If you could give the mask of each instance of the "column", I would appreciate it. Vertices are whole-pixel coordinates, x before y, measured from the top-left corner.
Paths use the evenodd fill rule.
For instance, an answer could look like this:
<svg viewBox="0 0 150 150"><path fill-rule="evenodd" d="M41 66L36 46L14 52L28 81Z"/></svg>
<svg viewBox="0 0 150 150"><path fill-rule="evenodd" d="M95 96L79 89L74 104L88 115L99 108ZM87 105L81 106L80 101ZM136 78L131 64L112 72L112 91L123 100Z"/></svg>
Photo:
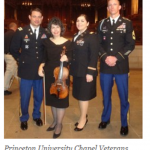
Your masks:
<svg viewBox="0 0 150 150"><path fill-rule="evenodd" d="M95 24L98 20L98 11L96 7L95 8Z"/></svg>
<svg viewBox="0 0 150 150"><path fill-rule="evenodd" d="M139 4L138 0L131 0L131 15L138 14L138 2Z"/></svg>
<svg viewBox="0 0 150 150"><path fill-rule="evenodd" d="M5 1L4 3L4 20L5 18Z"/></svg>
<svg viewBox="0 0 150 150"><path fill-rule="evenodd" d="M17 9L14 9L14 19L17 20Z"/></svg>

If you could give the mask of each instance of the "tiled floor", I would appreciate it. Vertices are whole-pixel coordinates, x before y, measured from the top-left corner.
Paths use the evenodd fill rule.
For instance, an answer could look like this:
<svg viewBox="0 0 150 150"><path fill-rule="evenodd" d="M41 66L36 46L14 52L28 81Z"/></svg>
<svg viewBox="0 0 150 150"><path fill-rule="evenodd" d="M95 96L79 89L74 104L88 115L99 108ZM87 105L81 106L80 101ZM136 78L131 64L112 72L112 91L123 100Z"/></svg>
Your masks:
<svg viewBox="0 0 150 150"><path fill-rule="evenodd" d="M63 128L61 136L58 138L67 139L124 139L122 138L131 139L141 139L143 134L142 129L142 74L142 70L130 70L129 89L130 112L129 123L129 134L126 136L120 136L120 102L118 96L116 85L115 84L113 88L112 101L112 109L111 122L106 129L102 130L98 130L98 125L101 119L102 107L103 109L102 102L102 94L100 88L99 81L99 77L97 80L97 97L90 101L88 113L88 122L86 126L83 131L79 132L74 132L74 123L78 120L79 112L78 101L72 97L72 91L70 88L70 106L66 109L66 113L63 122ZM13 139L24 138L29 139L42 138L50 139L53 135L53 131L49 132L46 131L50 124L52 120L52 116L51 114L50 107L46 107L47 116L47 123L41 127L37 127L32 119L33 101L31 97L29 111L30 117L28 123L28 130L24 131L20 130L19 111L19 85L15 79L10 89L13 93L10 95L4 97L4 139ZM43 112L42 114L42 120L43 118ZM43 111L43 109L40 110Z"/></svg>

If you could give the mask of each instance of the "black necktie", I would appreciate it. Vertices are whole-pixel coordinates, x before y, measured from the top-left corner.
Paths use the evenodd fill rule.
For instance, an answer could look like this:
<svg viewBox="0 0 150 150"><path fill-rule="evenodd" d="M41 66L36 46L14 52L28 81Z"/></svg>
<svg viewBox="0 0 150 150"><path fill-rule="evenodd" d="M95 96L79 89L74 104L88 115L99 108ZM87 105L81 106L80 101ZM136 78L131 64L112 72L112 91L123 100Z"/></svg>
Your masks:
<svg viewBox="0 0 150 150"><path fill-rule="evenodd" d="M36 29L34 29L34 36L36 39Z"/></svg>
<svg viewBox="0 0 150 150"><path fill-rule="evenodd" d="M113 21L112 24L113 27L115 23L115 22L114 18L112 21Z"/></svg>

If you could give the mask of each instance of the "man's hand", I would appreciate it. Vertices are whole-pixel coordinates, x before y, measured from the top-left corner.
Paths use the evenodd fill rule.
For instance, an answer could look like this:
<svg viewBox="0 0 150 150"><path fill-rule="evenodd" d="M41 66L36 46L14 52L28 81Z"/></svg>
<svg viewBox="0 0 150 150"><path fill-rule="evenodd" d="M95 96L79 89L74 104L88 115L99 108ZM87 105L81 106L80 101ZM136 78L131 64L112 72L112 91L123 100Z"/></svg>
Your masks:
<svg viewBox="0 0 150 150"><path fill-rule="evenodd" d="M44 69L43 68L45 64L41 64L39 67L38 71L38 75L42 77L44 77Z"/></svg>
<svg viewBox="0 0 150 150"><path fill-rule="evenodd" d="M116 64L117 58L114 56L109 56L105 59L105 63L109 66L115 66Z"/></svg>

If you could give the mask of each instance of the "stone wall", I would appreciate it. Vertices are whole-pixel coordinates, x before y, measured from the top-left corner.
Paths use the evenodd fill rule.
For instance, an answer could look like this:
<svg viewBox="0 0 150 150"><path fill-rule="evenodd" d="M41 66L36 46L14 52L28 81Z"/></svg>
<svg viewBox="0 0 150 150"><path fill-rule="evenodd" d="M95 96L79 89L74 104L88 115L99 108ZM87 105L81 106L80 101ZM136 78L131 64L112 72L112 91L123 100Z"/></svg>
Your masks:
<svg viewBox="0 0 150 150"><path fill-rule="evenodd" d="M143 50L143 46L141 45L136 45L134 50L129 56L129 67L132 69L142 69L142 62Z"/></svg>

